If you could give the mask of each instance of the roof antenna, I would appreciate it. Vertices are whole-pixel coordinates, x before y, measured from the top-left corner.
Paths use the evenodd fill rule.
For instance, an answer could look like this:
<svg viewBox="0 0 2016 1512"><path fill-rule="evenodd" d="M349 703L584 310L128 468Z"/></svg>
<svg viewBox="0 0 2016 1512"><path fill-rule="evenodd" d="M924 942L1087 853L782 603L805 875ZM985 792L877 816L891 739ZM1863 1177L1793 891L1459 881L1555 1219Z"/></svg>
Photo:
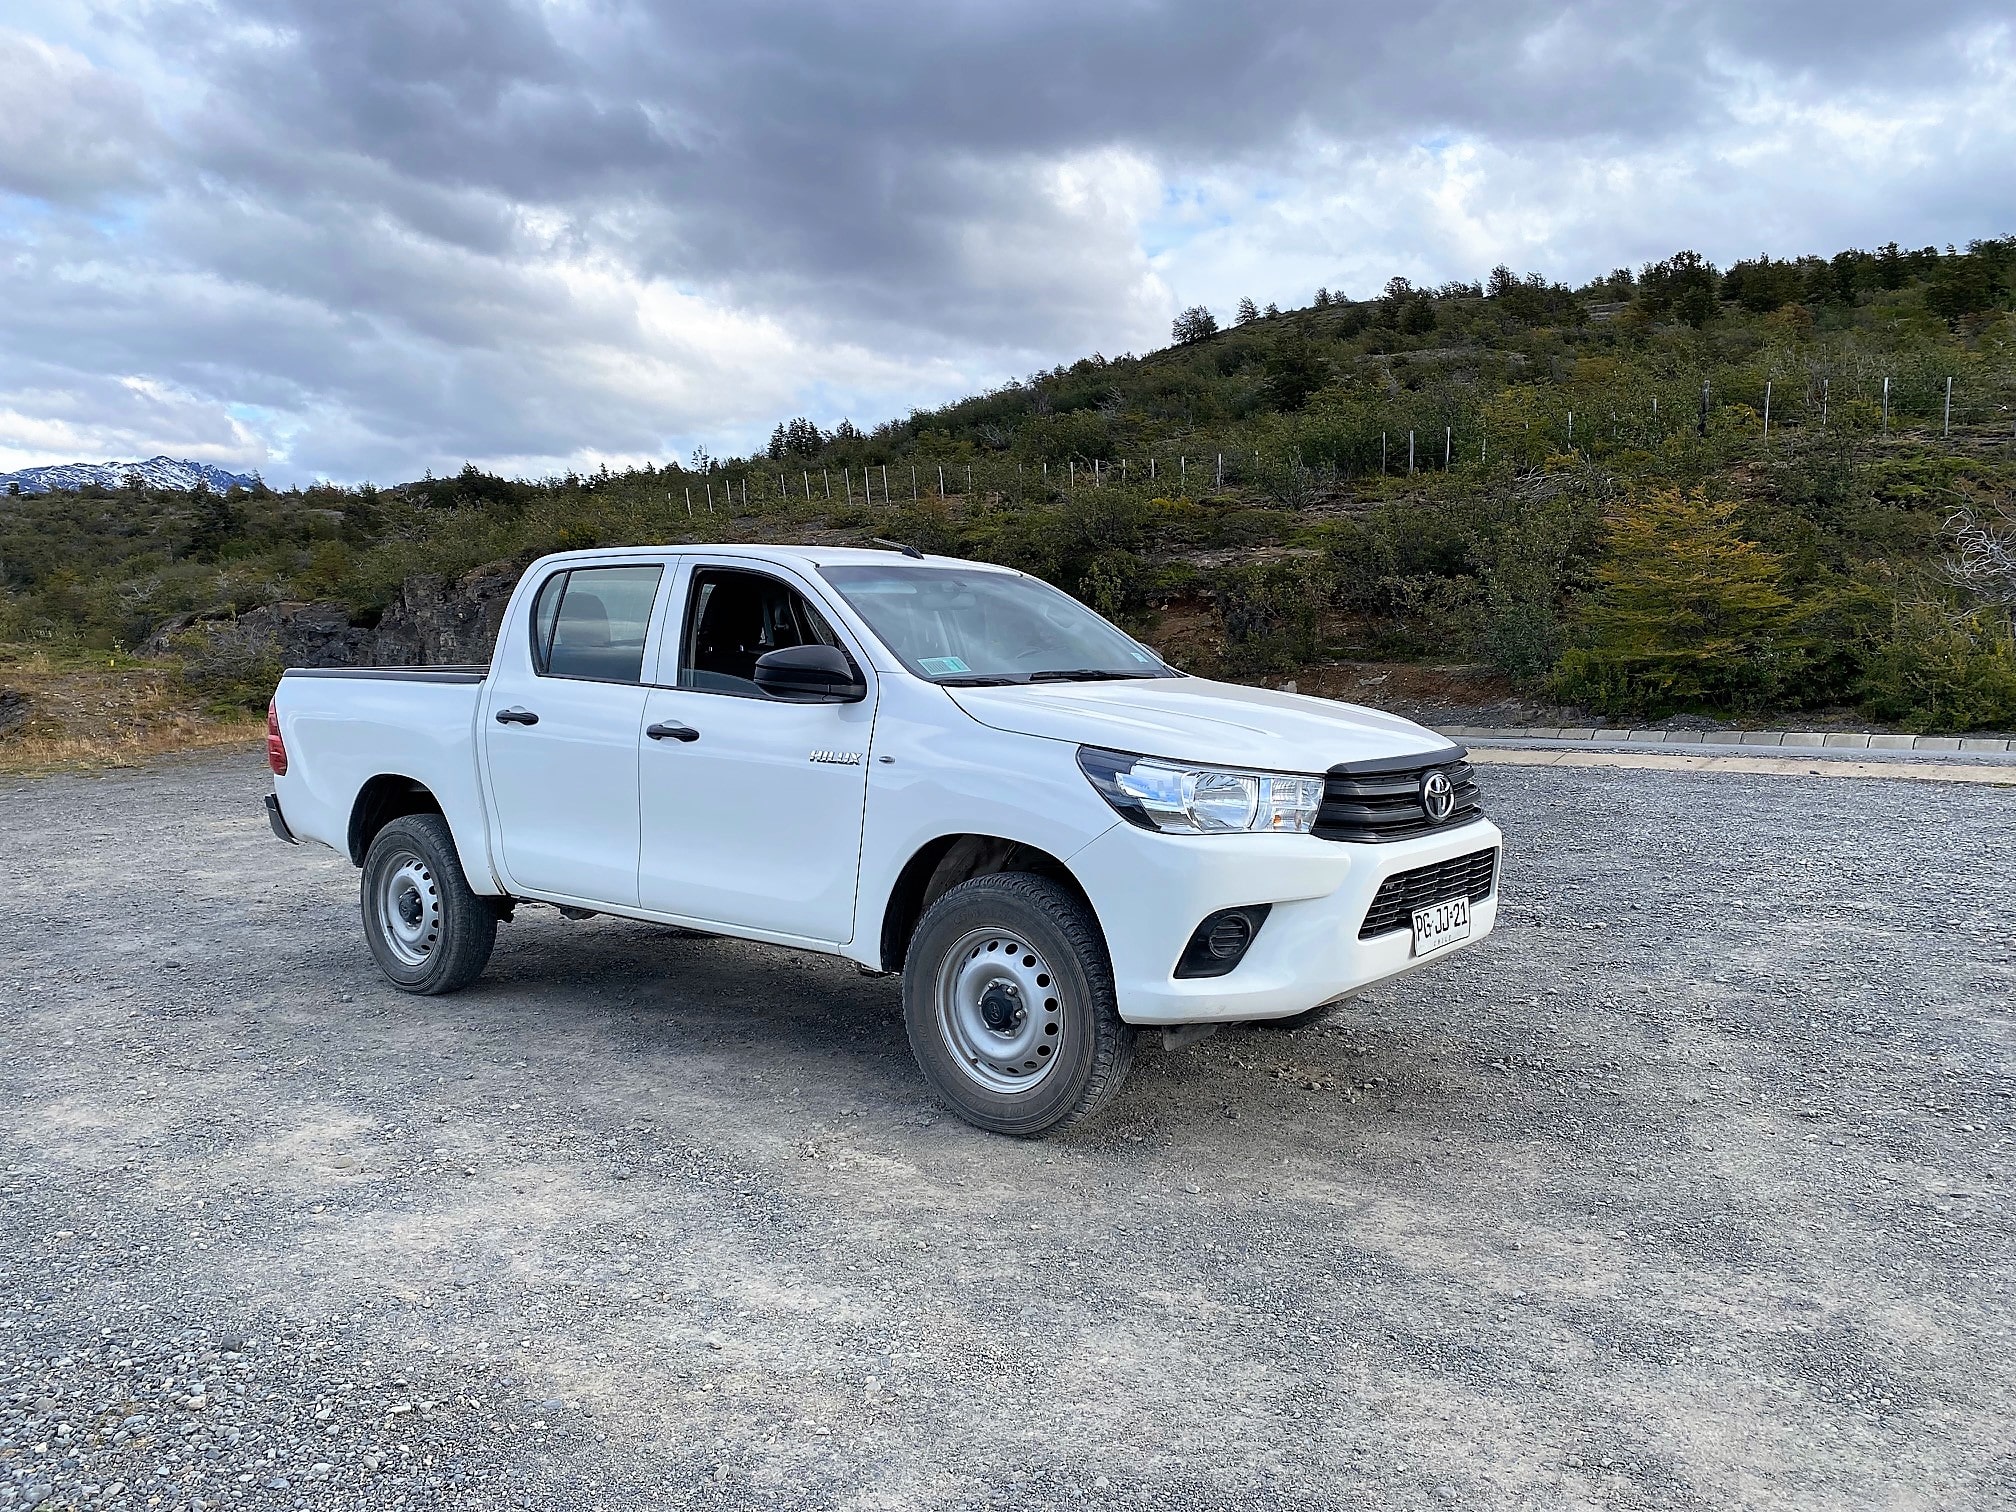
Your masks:
<svg viewBox="0 0 2016 1512"><path fill-rule="evenodd" d="M924 553L912 545L882 538L871 538L872 543L898 551L910 558L920 560L924 558Z"/></svg>

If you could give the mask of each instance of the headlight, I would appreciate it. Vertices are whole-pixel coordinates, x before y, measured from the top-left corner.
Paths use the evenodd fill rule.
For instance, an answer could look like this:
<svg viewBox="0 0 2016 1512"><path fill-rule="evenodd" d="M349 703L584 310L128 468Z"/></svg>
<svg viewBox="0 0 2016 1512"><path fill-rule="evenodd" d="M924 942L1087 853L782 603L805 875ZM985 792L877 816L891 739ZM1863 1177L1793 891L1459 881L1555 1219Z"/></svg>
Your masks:
<svg viewBox="0 0 2016 1512"><path fill-rule="evenodd" d="M1321 805L1324 783L1321 777L1258 772L1195 765L1083 746L1078 751L1079 764L1094 786L1118 812L1137 826L1169 833L1310 832Z"/></svg>

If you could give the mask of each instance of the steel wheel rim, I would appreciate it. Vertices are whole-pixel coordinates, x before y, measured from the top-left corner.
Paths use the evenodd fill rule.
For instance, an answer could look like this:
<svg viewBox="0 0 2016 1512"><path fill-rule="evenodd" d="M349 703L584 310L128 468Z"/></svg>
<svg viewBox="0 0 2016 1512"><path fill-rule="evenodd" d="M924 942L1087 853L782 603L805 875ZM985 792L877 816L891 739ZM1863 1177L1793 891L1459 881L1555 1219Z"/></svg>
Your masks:
<svg viewBox="0 0 2016 1512"><path fill-rule="evenodd" d="M974 929L963 933L941 960L934 985L934 1003L941 1036L963 1073L976 1084L996 1094L1025 1094L1050 1076L1060 1056L1065 1000L1054 972L1024 934L1002 929Z"/></svg>
<svg viewBox="0 0 2016 1512"><path fill-rule="evenodd" d="M439 887L425 859L408 851L394 857L384 873L377 893L377 922L381 936L394 957L407 967L425 966L441 939L442 913Z"/></svg>

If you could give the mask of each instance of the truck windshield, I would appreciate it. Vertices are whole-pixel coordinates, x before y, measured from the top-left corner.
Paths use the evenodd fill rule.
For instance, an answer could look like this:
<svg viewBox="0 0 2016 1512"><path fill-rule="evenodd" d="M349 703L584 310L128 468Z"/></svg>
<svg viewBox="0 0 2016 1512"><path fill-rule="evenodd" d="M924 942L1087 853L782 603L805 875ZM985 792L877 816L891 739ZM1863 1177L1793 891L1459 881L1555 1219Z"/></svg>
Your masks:
<svg viewBox="0 0 2016 1512"><path fill-rule="evenodd" d="M822 567L822 574L912 672L930 680L954 686L1177 676L1153 653L1063 593L1035 579L1001 572L893 564Z"/></svg>

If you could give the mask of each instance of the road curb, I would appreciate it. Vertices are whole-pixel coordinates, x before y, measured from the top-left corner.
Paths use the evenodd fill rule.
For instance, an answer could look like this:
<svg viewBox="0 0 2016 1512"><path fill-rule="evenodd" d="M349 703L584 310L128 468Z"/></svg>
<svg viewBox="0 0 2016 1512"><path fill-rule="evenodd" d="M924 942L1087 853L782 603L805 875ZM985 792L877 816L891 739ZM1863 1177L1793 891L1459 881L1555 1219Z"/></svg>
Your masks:
<svg viewBox="0 0 2016 1512"><path fill-rule="evenodd" d="M1702 744L1805 749L1860 749L1933 753L1996 754L2016 751L2016 742L2006 738L1929 736L1872 732L1703 731L1625 728L1483 727L1439 727L1436 732L1450 738L1466 740L1575 742L1596 745L1646 745L1679 746Z"/></svg>
<svg viewBox="0 0 2016 1512"><path fill-rule="evenodd" d="M1658 750L1582 750L1505 744L1472 748L1469 759L1479 764L1682 771L1973 784L2016 787L2016 772L2009 764L1890 760L1886 761L1701 752L1696 754Z"/></svg>

